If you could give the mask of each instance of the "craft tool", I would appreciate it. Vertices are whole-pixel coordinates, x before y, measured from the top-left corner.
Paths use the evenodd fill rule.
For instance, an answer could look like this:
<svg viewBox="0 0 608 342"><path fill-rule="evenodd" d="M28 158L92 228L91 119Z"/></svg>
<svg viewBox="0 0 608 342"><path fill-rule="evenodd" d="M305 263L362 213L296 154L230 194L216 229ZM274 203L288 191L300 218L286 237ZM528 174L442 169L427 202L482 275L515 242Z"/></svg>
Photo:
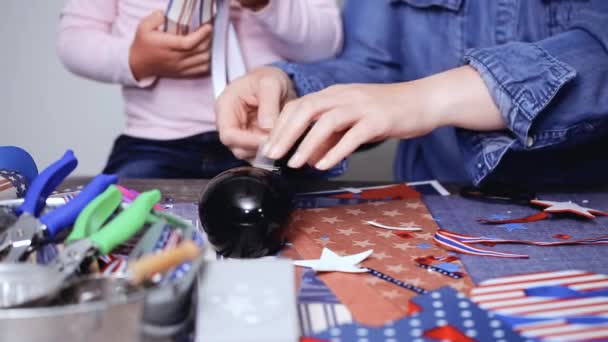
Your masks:
<svg viewBox="0 0 608 342"><path fill-rule="evenodd" d="M67 240L67 246L52 263L47 266L43 266L31 264L23 264L23 269L14 264L1 265L10 273L18 275L11 278L2 276L0 306L5 307L19 306L28 303L34 303L40 300L45 301L59 291L62 287L80 268L84 261L99 254L103 255L108 253L117 246L126 241L139 231L144 224L154 204L160 200L160 191L154 190L141 194L128 208L124 210L108 223L104 225L105 221L119 205L122 198L120 192L112 185L100 196L88 205L78 218L73 230ZM44 282L30 283L27 278L45 272Z"/></svg>

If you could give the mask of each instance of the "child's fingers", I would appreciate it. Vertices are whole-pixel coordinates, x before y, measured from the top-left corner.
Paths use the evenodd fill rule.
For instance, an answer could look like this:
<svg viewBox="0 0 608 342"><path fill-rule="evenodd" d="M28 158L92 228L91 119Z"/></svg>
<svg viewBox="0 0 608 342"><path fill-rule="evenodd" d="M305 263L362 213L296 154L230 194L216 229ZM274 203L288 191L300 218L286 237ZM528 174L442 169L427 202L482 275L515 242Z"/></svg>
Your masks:
<svg viewBox="0 0 608 342"><path fill-rule="evenodd" d="M203 52L195 55L192 55L181 60L179 64L180 69L185 71L191 69L202 66L207 65L208 67L210 60L210 52Z"/></svg>
<svg viewBox="0 0 608 342"><path fill-rule="evenodd" d="M210 69L209 63L204 63L202 64L196 65L188 69L184 70L180 73L180 76L185 77L197 77L207 75L209 72L209 67Z"/></svg>
<svg viewBox="0 0 608 342"><path fill-rule="evenodd" d="M156 11L142 19L139 25L139 30L146 32L156 31L161 25L163 25L165 21L165 17L163 11Z"/></svg>
<svg viewBox="0 0 608 342"><path fill-rule="evenodd" d="M196 48L203 42L210 39L212 31L212 26L209 24L205 24L200 27L195 31L185 36L172 36L176 40L169 43L171 43L170 47L175 50L188 51L192 50Z"/></svg>
<svg viewBox="0 0 608 342"><path fill-rule="evenodd" d="M259 85L257 90L258 108L258 118L257 118L261 128L268 130L272 129L280 111L280 104L283 91L281 88L281 81L269 76L264 76L259 81Z"/></svg>

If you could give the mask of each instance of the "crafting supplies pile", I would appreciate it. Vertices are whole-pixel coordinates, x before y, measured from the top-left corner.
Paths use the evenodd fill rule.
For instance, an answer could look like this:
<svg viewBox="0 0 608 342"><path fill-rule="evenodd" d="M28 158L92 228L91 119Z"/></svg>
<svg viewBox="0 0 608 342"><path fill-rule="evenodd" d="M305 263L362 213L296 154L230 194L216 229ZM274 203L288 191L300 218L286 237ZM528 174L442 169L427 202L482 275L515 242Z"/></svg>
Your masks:
<svg viewBox="0 0 608 342"><path fill-rule="evenodd" d="M21 324L48 324L54 319L67 319L76 312L83 315L90 314L98 322L97 336L101 337L111 333L113 319L99 314L112 311L112 307L121 307L123 313L133 315L135 322L129 327L138 341L142 326L148 326L151 337L168 337L178 334L187 334L189 302L181 299L191 297L195 274L201 266L203 237L191 224L163 211L160 192L155 190L139 193L116 184L119 177L101 174L95 177L86 186L57 193L57 188L79 164L72 151L68 150L61 158L44 169L30 184L25 193L20 193L24 180L3 170L0 174L14 189L17 198L0 201L4 224L0 230L0 312L1 340L25 336L12 318L19 314ZM159 308L168 312L186 312L181 321L176 314L158 313ZM69 340L78 337L66 331L60 337ZM91 340L96 340L94 333L90 332ZM120 340L129 338L125 335L119 335ZM137 308L144 308L140 315ZM105 307L100 309L99 302Z"/></svg>

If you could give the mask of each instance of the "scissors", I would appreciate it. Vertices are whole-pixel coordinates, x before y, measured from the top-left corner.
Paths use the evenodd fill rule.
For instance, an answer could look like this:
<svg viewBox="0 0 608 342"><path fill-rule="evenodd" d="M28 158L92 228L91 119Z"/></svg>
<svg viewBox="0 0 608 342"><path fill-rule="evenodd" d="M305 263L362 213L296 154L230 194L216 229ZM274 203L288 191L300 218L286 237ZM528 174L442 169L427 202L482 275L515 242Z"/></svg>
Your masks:
<svg viewBox="0 0 608 342"><path fill-rule="evenodd" d="M117 182L118 177L114 175L97 175L73 200L43 216L37 217L43 209L47 197L75 166L76 160L69 150L63 158L47 168L36 178L26 196L25 202L16 211L21 213L19 218L0 238L0 253L8 251L7 255L2 261L9 262L17 262L23 260L33 250L38 246L47 241L54 241L64 229L71 226L85 206L105 190L109 186Z"/></svg>

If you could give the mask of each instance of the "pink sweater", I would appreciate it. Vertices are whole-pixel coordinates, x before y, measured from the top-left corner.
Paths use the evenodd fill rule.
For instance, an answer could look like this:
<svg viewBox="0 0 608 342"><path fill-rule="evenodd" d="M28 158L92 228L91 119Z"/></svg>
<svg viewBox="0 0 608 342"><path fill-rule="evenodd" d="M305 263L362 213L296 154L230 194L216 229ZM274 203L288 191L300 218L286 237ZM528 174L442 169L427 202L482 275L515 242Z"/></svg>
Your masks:
<svg viewBox="0 0 608 342"><path fill-rule="evenodd" d="M122 84L127 119L124 133L131 136L152 139L177 139L216 129L213 92L210 77L195 79L160 79L151 86L149 80L138 83L134 78L129 66L129 49L139 21L153 11L166 9L168 0L69 0L62 13L58 43L58 54L68 69L76 74L102 82ZM342 29L339 11L334 0L271 0L270 4L258 13L245 10L237 12L235 24L247 66L250 68L281 60L290 60L303 62L332 57L340 50L342 42Z"/></svg>

